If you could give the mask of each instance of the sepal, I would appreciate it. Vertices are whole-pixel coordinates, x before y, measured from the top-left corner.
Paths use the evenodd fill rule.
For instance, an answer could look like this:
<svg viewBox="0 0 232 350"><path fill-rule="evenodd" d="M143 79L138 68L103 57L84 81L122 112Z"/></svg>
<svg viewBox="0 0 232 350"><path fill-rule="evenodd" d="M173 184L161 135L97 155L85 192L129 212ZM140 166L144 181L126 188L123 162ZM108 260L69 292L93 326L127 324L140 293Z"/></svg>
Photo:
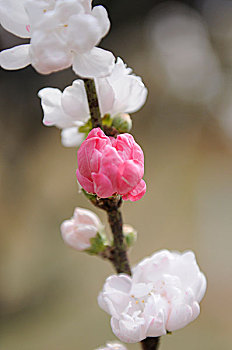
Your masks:
<svg viewBox="0 0 232 350"><path fill-rule="evenodd" d="M95 237L94 237L90 239L91 245L91 247L85 251L87 252L87 253L91 255L98 255L104 251L107 246L108 242L106 236L102 233L98 232Z"/></svg>
<svg viewBox="0 0 232 350"><path fill-rule="evenodd" d="M137 239L137 231L130 225L124 224L123 227L123 233L125 241L125 243L127 247L128 248L132 247L135 243Z"/></svg>

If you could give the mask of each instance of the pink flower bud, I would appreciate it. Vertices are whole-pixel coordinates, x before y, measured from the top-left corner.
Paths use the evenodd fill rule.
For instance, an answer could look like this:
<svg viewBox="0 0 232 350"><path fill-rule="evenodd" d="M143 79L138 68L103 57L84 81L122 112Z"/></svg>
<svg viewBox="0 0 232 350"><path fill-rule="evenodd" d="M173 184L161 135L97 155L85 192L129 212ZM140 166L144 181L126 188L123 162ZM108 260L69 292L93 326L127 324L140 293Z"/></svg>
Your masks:
<svg viewBox="0 0 232 350"><path fill-rule="evenodd" d="M98 232L103 227L97 215L95 215L92 211L85 209L80 208L76 208L73 217L69 220L65 220L61 225L61 233L64 240L66 244L79 251L85 250L91 247L90 239L95 237Z"/></svg>
<svg viewBox="0 0 232 350"><path fill-rule="evenodd" d="M87 192L96 194L102 198L106 198L116 194L120 194L124 200L136 201L142 198L146 191L146 185L142 178L144 174L144 157L142 149L140 147L135 141L132 135L126 133L120 135L115 139L111 137L107 137L100 128L94 128L90 133L79 149L77 157L78 161L77 178L80 184Z"/></svg>

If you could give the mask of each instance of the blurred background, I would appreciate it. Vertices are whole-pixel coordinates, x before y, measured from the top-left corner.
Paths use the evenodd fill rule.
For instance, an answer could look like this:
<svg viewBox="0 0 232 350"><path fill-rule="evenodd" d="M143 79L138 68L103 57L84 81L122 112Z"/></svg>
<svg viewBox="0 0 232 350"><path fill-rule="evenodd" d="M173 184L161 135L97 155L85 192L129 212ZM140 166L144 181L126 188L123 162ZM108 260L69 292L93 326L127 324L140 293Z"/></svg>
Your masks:
<svg viewBox="0 0 232 350"><path fill-rule="evenodd" d="M104 0L94 2L104 4L108 9L113 25L110 33L101 44L123 58L136 74L142 76L149 90L148 101L144 108L133 116L133 132L138 143L143 147L146 157L146 179L148 187L147 195L137 203L124 203L123 210L125 222L137 228L139 234L137 243L129 255L133 264L157 250L164 248L183 251L190 248L195 252L201 269L206 273L208 281L207 293L201 305L202 311L199 319L184 329L162 338L161 350L231 349L232 305L231 301L232 285L231 271L232 267L231 247L232 239L232 66L232 0L173 1L137 0ZM79 194L75 178L76 150L61 147L59 129L44 127L41 122L42 112L37 94L39 89L49 86L63 88L70 84L75 78L71 70L42 77L29 67L21 71L9 72L0 70L0 187L1 238L0 251L0 321L1 334L0 348L6 350L91 350L115 338L110 329L109 316L99 309L96 298L107 276L113 272L111 265L97 258L78 253L65 246L60 236L59 225L65 219L71 217L75 206L91 208L83 196ZM23 42L0 28L0 45L2 49ZM130 345L127 349L140 349L139 345ZM96 211L105 223L104 213Z"/></svg>

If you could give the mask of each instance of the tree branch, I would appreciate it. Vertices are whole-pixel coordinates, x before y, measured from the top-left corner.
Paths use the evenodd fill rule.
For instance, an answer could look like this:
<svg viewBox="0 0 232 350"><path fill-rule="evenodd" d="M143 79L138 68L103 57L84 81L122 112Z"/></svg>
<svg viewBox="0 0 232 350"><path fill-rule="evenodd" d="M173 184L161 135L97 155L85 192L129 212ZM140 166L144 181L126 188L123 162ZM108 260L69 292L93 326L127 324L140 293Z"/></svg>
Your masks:
<svg viewBox="0 0 232 350"><path fill-rule="evenodd" d="M122 200L120 196L116 196L109 198L103 198L93 197L89 200L97 207L105 211L106 211L113 236L114 240L112 249L103 257L111 261L115 268L118 273L125 273L131 276L131 270L127 254L127 250L124 242L123 229L123 224L122 215L120 209L119 209L122 203ZM84 79L84 82L87 95L91 118L93 128L99 127L103 129L108 136L117 136L111 128L107 129L102 127L102 123L98 100L94 80L90 79ZM143 350L157 350L159 343L159 337L154 338L147 338L141 342Z"/></svg>
<svg viewBox="0 0 232 350"><path fill-rule="evenodd" d="M158 349L159 344L160 340L160 337L149 337L147 338L142 341L141 340L142 348L144 350L154 350Z"/></svg>
<svg viewBox="0 0 232 350"><path fill-rule="evenodd" d="M108 221L110 225L114 240L113 245L111 252L111 256L109 260L112 262L118 274L119 273L125 273L131 276L131 271L127 254L127 250L124 242L123 229L123 223L121 211L119 209L122 203L122 200L120 196L116 196L109 198L100 198L96 197L91 199L92 204L101 209L106 211L108 217Z"/></svg>
<svg viewBox="0 0 232 350"><path fill-rule="evenodd" d="M96 90L95 83L93 79L84 79L85 88L87 96L89 106L90 114L91 114L92 128L102 127L101 113L100 112L98 100Z"/></svg>

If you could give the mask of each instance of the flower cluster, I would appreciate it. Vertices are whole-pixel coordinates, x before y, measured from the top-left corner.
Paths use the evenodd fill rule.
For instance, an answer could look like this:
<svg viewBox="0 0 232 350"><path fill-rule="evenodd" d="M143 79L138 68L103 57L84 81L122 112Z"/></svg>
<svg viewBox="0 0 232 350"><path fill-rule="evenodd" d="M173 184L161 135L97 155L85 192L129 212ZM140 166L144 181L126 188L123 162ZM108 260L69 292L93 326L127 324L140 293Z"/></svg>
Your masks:
<svg viewBox="0 0 232 350"><path fill-rule="evenodd" d="M107 211L114 240L107 240L100 220L91 210L76 208L72 218L63 222L61 226L61 234L66 244L77 250L104 257L113 263L117 271L131 271L127 257L127 250L135 243L137 232L130 226L123 224L119 210L122 200L136 201L142 198L146 191L146 185L143 179L144 173L144 153L129 132L132 124L129 114L135 112L143 106L147 97L147 90L140 78L132 73L132 69L127 67L120 57L116 59L111 52L96 47L109 30L110 24L107 12L103 6L92 7L92 0L0 0L0 24L8 31L20 37L31 39L28 44L20 45L0 52L0 65L6 69L20 69L31 64L40 74L47 74L71 67L79 77L92 78L84 84L83 80L77 79L62 92L54 88L45 88L39 91L39 95L44 113L43 123L48 126L55 126L61 129L62 143L66 146L80 146L77 155L78 167L76 172L77 180L84 190L85 195L91 199L95 205ZM148 337L158 337L183 327L198 317L200 310L199 304L205 293L206 287L206 278L199 268L192 252L180 253L163 250L140 262L132 271L132 276L122 274L110 276L106 281L98 300L100 307L111 315L111 324L114 334L121 340L127 343L133 343L141 341ZM97 350L127 350L124 345L116 343L109 343L104 347ZM106 123L102 126L107 135L99 128L90 129L102 122Z"/></svg>
<svg viewBox="0 0 232 350"><path fill-rule="evenodd" d="M115 194L120 194L124 200L128 200L135 201L140 199L146 192L146 184L142 178L144 174L144 157L142 149L140 147L135 141L132 135L128 134L121 134L115 139L111 137L107 137L100 128L94 128L89 134L86 140L83 142L78 151L78 161L77 178L80 184L87 192L95 194L102 198L112 197Z"/></svg>
<svg viewBox="0 0 232 350"><path fill-rule="evenodd" d="M22 38L30 38L30 44L20 45L10 49L0 52L0 65L6 69L19 69L31 64L40 74L47 74L73 66L75 73L83 77L89 77L104 76L109 74L113 68L115 59L111 52L96 47L109 30L110 24L107 13L104 7L98 6L91 8L91 0L1 0L0 5L0 23L5 29Z"/></svg>
<svg viewBox="0 0 232 350"><path fill-rule="evenodd" d="M39 94L44 112L43 124L47 126L55 126L62 129L62 142L64 146L78 146L82 142L84 137L83 133L79 133L79 127L84 125L90 117L90 113L86 94L83 81L79 79L73 82L72 86L67 87L62 93L59 89L51 88L45 88L39 91ZM132 70L125 65L121 58L118 58L112 72L109 76L102 78L96 78L95 82L100 108L101 115L110 114L111 118L115 118L119 113L133 113L140 109L145 103L147 96L147 90L140 77L132 74Z"/></svg>
<svg viewBox="0 0 232 350"><path fill-rule="evenodd" d="M175 252L170 252L165 250L156 253L152 256L143 260L134 268L132 277L123 274L110 276L106 281L103 290L100 294L98 300L100 307L112 316L111 320L111 324L114 334L121 340L128 343L133 343L138 342L148 337L157 337L166 334L167 331L174 331L183 327L195 319L196 319L200 311L199 303L205 294L206 286L206 280L204 274L200 271L192 252L186 252L182 254Z"/></svg>

